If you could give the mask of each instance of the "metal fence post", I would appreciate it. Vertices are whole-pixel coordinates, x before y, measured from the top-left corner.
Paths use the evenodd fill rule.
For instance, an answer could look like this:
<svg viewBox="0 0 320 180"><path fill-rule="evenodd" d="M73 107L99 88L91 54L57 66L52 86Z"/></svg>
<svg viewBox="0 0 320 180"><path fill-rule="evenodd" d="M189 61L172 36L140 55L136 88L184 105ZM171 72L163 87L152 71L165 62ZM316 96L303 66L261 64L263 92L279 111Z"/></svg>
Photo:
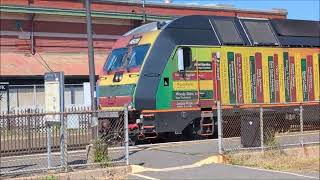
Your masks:
<svg viewBox="0 0 320 180"><path fill-rule="evenodd" d="M124 127L125 133L124 131L125 135L125 158L126 164L128 167L129 163L129 141L128 126L128 106L125 106L124 115Z"/></svg>
<svg viewBox="0 0 320 180"><path fill-rule="evenodd" d="M263 128L264 130L263 123L263 108L264 107L260 106L260 138L261 150L264 151L264 133Z"/></svg>
<svg viewBox="0 0 320 180"><path fill-rule="evenodd" d="M221 108L220 101L217 101L217 113L218 129L218 142L219 150L219 154L223 154L223 150L222 137L222 123Z"/></svg>
<svg viewBox="0 0 320 180"><path fill-rule="evenodd" d="M51 126L50 122L47 122L47 161L48 169L52 168L51 167Z"/></svg>
<svg viewBox="0 0 320 180"><path fill-rule="evenodd" d="M63 114L60 114L60 164L62 167L63 169L64 165L64 119Z"/></svg>
<svg viewBox="0 0 320 180"><path fill-rule="evenodd" d="M1 123L3 127L5 127L5 123L4 120L5 120L3 116L2 118L2 116L6 115L0 111L0 125ZM0 159L1 161L2 154L1 153L2 147L1 143L2 145L1 141L2 143L2 136L3 132L2 134L2 129L0 129ZM1 168L1 162L0 164L0 170ZM0 106L1 108L1 103ZM1 171L0 174L1 176Z"/></svg>
<svg viewBox="0 0 320 180"><path fill-rule="evenodd" d="M27 117L28 131L28 152L31 153L31 118L29 114ZM27 112L30 113L30 111Z"/></svg>
<svg viewBox="0 0 320 180"><path fill-rule="evenodd" d="M8 84L7 97L7 114L10 114L10 87ZM10 121L9 122L10 124ZM10 127L10 126L9 125L9 127Z"/></svg>
<svg viewBox="0 0 320 180"><path fill-rule="evenodd" d="M60 136L60 160L62 168L63 169L66 171L67 171L67 161L68 163L67 156L67 125L66 120L67 122L67 115L63 114L61 114L60 117L61 117L61 121Z"/></svg>
<svg viewBox="0 0 320 180"><path fill-rule="evenodd" d="M300 143L303 148L304 143L303 140L303 108L301 104L299 110L300 108Z"/></svg>
<svg viewBox="0 0 320 180"><path fill-rule="evenodd" d="M64 164L65 172L69 171L68 170L68 135L67 122L68 118L67 120L67 116L65 116L64 131Z"/></svg>
<svg viewBox="0 0 320 180"><path fill-rule="evenodd" d="M33 106L36 107L37 103L37 96L36 85L33 85Z"/></svg>

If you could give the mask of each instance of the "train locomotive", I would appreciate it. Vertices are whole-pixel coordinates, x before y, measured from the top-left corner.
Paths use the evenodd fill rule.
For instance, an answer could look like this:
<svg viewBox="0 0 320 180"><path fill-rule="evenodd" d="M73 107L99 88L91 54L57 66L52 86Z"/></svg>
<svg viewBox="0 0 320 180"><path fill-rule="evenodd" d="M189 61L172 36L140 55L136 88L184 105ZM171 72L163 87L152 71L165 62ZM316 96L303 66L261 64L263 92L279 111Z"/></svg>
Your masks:
<svg viewBox="0 0 320 180"><path fill-rule="evenodd" d="M99 78L97 90L100 110L117 109L121 111L126 104L129 109L129 128L131 137L137 140L142 140L169 136L171 134L182 134L187 137L200 136L208 137L216 133L216 119L217 101L224 107L235 110L241 108L266 107L290 107L298 104L309 105L319 107L320 93L319 77L320 55L320 25L318 21L293 20L289 19L262 19L231 17L194 15L182 17L171 21L149 23L136 28L127 33L115 43L112 51L109 55ZM319 122L319 109L315 108L314 115L307 117ZM288 117L288 113L283 115Z"/></svg>

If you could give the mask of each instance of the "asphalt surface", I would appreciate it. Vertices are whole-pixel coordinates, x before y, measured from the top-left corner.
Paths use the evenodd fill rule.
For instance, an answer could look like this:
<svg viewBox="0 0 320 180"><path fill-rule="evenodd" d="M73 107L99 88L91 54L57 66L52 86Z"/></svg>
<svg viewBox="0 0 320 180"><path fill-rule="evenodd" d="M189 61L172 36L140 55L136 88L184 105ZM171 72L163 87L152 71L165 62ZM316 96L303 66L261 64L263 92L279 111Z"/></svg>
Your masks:
<svg viewBox="0 0 320 180"><path fill-rule="evenodd" d="M222 164L213 164L200 167L195 166L186 168L184 166L194 164L213 155L218 155L218 139L208 139L210 140L189 141L173 143L153 144L134 146L130 147L130 164L140 166L144 168L153 168L153 170L143 171L129 176L129 179L208 179L312 179L312 177L319 180L319 173L303 174L306 176L259 170ZM47 167L47 158L46 154L33 154L31 155L21 156L1 157L1 173L6 173L14 171L24 171L35 170ZM78 151L69 152L69 157L68 159L69 165L86 164L86 150ZM286 135L279 137L279 141L286 144L291 144L296 143L299 138L299 135ZM109 151L114 160L124 160L124 149L117 149L115 150ZM228 139L224 139L224 144L233 147L240 147L240 138L232 138ZM310 140L310 142L320 142L319 132L310 134L304 136L304 140ZM53 153L52 162L53 167L59 166L60 162L59 153ZM169 168L174 166L173 170Z"/></svg>
<svg viewBox="0 0 320 180"><path fill-rule="evenodd" d="M197 179L201 180L212 179L243 179L250 180L248 179L261 180L269 180L273 179L286 180L300 180L313 179L317 179L317 177L306 176L298 175L293 174L274 171L261 170L223 164L214 164L210 165L207 165L195 168L187 169L182 169L173 171L159 172L144 172L135 174L131 174L128 179L131 180L137 180L148 179L152 180L163 179L168 180L173 179L177 180L178 179Z"/></svg>
<svg viewBox="0 0 320 180"><path fill-rule="evenodd" d="M212 155L218 154L218 140L202 140L200 141L191 141L175 143L162 144L151 146L147 146L131 150L130 155L130 164L139 165L150 168L164 168L180 166L194 163L208 157Z"/></svg>
<svg viewBox="0 0 320 180"><path fill-rule="evenodd" d="M300 174L281 172L249 168L224 164L216 164L204 165L200 167L192 166L200 161L205 159L213 155L218 155L218 140L202 140L204 141L188 142L167 145L155 146L137 149L135 151L131 151L130 160L131 164L139 165L146 169L141 172L134 173L129 176L129 180L138 179L148 179L152 180L165 179L255 179L259 180L272 179L319 179L319 172L304 174ZM296 136L285 136L286 142L288 145L297 140L293 139ZM306 137L313 140L319 139L319 134L315 134L315 136ZM234 138L234 147L238 142L240 138Z"/></svg>

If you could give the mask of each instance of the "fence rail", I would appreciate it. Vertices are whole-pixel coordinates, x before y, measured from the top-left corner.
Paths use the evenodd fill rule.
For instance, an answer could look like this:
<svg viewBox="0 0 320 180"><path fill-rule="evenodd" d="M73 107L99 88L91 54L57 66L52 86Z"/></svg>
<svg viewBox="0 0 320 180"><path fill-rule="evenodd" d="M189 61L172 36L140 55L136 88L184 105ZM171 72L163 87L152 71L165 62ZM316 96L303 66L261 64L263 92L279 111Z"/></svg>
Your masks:
<svg viewBox="0 0 320 180"><path fill-rule="evenodd" d="M42 111L29 109L24 111L16 111L9 114L5 113L0 113L0 141L1 175L20 174L50 170L64 170L68 171L68 168L75 168L89 166L114 166L127 163L129 156L125 154L128 148L128 142L125 135L128 130L125 125L128 116L126 111L117 111L118 117L106 117L100 121L98 130L100 138L93 137L94 126L92 120L93 114L110 114L110 111L100 111L94 112L84 108L71 108L62 113L49 113ZM49 121L53 119L57 122Z"/></svg>
<svg viewBox="0 0 320 180"><path fill-rule="evenodd" d="M262 150L275 147L282 148L290 146L302 146L306 144L320 143L320 105L296 105L298 106L280 107L265 107L247 108L229 109L222 107L218 107L222 114L217 118L221 130L219 138L219 142L220 153L227 153L245 150L261 149Z"/></svg>
<svg viewBox="0 0 320 180"><path fill-rule="evenodd" d="M59 115L56 113L46 113L42 110L34 109L28 109L26 110L14 111L10 114L6 114L4 113L0 114L0 126L1 154L2 156L19 155L34 153L47 152L47 123L46 116L51 115ZM69 119L68 125L74 124L78 126L77 130L72 129L68 130L68 141L69 143L68 150L82 149L86 147L92 137L91 120L91 113L85 108L72 108L66 110L68 111L62 115ZM59 151L61 125L58 122L51 127L52 143L52 151Z"/></svg>

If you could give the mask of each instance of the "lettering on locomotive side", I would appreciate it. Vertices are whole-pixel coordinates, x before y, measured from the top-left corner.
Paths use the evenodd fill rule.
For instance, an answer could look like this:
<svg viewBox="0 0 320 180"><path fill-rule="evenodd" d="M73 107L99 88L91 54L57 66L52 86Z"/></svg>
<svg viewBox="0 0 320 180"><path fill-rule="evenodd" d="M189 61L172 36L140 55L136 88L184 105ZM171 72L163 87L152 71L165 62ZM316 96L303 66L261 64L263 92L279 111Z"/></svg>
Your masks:
<svg viewBox="0 0 320 180"><path fill-rule="evenodd" d="M190 72L180 73L174 72L172 76L173 76L173 80L177 81L182 80L199 80L197 79L202 80L212 80L212 72L199 72L198 76L197 78L197 73L195 72Z"/></svg>
<svg viewBox="0 0 320 180"><path fill-rule="evenodd" d="M250 79L251 91L252 103L256 103L257 97L256 82L256 77L255 62L255 58L254 56L250 56Z"/></svg>
<svg viewBox="0 0 320 180"><path fill-rule="evenodd" d="M291 102L296 102L296 88L295 77L296 79L295 74L295 67L294 58L295 57L291 56L289 57L290 67L289 65L290 76L290 84L289 82L290 86Z"/></svg>
<svg viewBox="0 0 320 180"><path fill-rule="evenodd" d="M313 101L314 99L314 93L313 78L314 78L313 75L313 57L309 55L307 57L307 81L308 95L308 99L309 101Z"/></svg>
<svg viewBox="0 0 320 180"><path fill-rule="evenodd" d="M234 53L232 52L228 52L227 54L228 64L228 68L229 84L229 92L230 102L231 104L235 104L236 102L236 89L235 74L235 70Z"/></svg>
<svg viewBox="0 0 320 180"><path fill-rule="evenodd" d="M274 78L275 74L274 67L275 67L274 65L273 56L269 56L268 58L269 74L269 84L270 98L270 102L273 103L275 102L275 82Z"/></svg>
<svg viewBox="0 0 320 180"><path fill-rule="evenodd" d="M275 102L280 102L280 88L279 73L279 69L278 54L274 54L273 58L274 62L273 60L274 69L273 67L274 73L274 90Z"/></svg>
<svg viewBox="0 0 320 180"><path fill-rule="evenodd" d="M197 99L198 97L198 93L195 91L174 91L173 94L173 99L176 100L188 100Z"/></svg>
<svg viewBox="0 0 320 180"><path fill-rule="evenodd" d="M191 100L198 99L198 92L196 91L174 91L173 94L173 100ZM213 97L213 92L211 91L201 91L199 93L200 95L200 99L212 99Z"/></svg>
<svg viewBox="0 0 320 180"><path fill-rule="evenodd" d="M284 52L283 54L284 68L284 76L285 88L286 86L285 91L285 100L286 102L290 102L290 78L289 61L289 57L288 52Z"/></svg>
<svg viewBox="0 0 320 180"><path fill-rule="evenodd" d="M303 97L303 101L308 101L308 97L307 84L307 74L306 63L306 59L304 58L302 59L301 60L301 69L302 83Z"/></svg>
<svg viewBox="0 0 320 180"><path fill-rule="evenodd" d="M234 56L236 56L236 71L237 79L236 77L237 87L237 100L239 104L243 104L244 103L243 90L243 82L242 67L243 63L242 65L242 57L240 53L238 53Z"/></svg>
<svg viewBox="0 0 320 180"><path fill-rule="evenodd" d="M172 103L172 107L175 108L188 108L197 107L198 105L197 101L173 101Z"/></svg>
<svg viewBox="0 0 320 180"><path fill-rule="evenodd" d="M258 103L262 103L264 102L263 95L264 91L263 93L263 80L262 59L262 55L259 51L259 53L255 53L256 69L256 83L257 97L257 101Z"/></svg>
<svg viewBox="0 0 320 180"><path fill-rule="evenodd" d="M198 66L199 71L200 70L212 70L212 66L211 62L194 62L193 60L193 66L196 70Z"/></svg>

